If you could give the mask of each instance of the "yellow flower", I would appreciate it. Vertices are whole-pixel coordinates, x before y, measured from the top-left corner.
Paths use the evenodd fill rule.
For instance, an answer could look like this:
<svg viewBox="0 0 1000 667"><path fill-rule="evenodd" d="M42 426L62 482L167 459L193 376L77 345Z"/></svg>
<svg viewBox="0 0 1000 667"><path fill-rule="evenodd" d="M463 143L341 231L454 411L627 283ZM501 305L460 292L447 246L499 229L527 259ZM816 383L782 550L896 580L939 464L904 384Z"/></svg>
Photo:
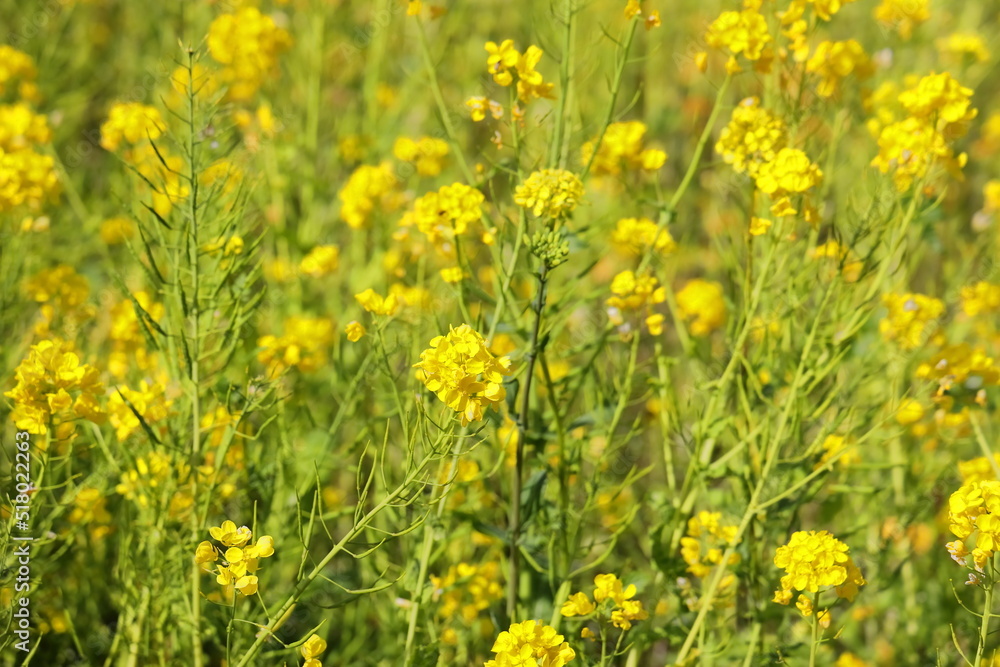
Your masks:
<svg viewBox="0 0 1000 667"><path fill-rule="evenodd" d="M364 336L366 332L365 327L360 323L355 320L350 322L346 325L345 332L349 341L352 342L356 342Z"/></svg>
<svg viewBox="0 0 1000 667"><path fill-rule="evenodd" d="M455 329L451 329L448 334L431 339L429 348L421 353L421 361L416 364L418 378L448 406L459 414L463 426L483 418L483 409L489 407L496 409L506 396L502 378L511 374L511 363L508 357L495 358L490 352L482 336L465 323Z"/></svg>
<svg viewBox="0 0 1000 667"><path fill-rule="evenodd" d="M1000 312L1000 286L983 281L974 285L962 287L960 296L962 309L965 314L972 317L982 314L990 314Z"/></svg>
<svg viewBox="0 0 1000 667"><path fill-rule="evenodd" d="M617 221L615 229L612 233L611 241L622 252L636 256L642 255L650 246L658 253L665 256L674 252L677 246L675 241L667 229L658 230L658 224L648 218L624 218Z"/></svg>
<svg viewBox="0 0 1000 667"><path fill-rule="evenodd" d="M945 306L940 300L920 294L909 293L901 294L892 293L883 295L883 304L888 308L888 315L878 324L884 340L897 342L901 348L909 350L919 347L931 332L936 320L944 314Z"/></svg>
<svg viewBox="0 0 1000 667"><path fill-rule="evenodd" d="M979 34L960 32L936 39L936 47L941 54L959 58L968 54L978 62L987 62L990 58L990 53L983 38Z"/></svg>
<svg viewBox="0 0 1000 667"><path fill-rule="evenodd" d="M278 56L291 46L291 37L287 31L277 26L271 17L263 14L254 6L244 6L233 13L220 15L210 25L207 40L208 49L212 59L224 66L218 77L227 87L227 99L234 101L246 101L251 99L266 79L276 73Z"/></svg>
<svg viewBox="0 0 1000 667"><path fill-rule="evenodd" d="M544 169L533 173L515 189L514 200L516 204L533 212L535 216L559 219L569 215L576 207L584 192L583 185L578 176L568 171L560 169Z"/></svg>
<svg viewBox="0 0 1000 667"><path fill-rule="evenodd" d="M792 193L802 193L819 184L823 175L819 167L811 162L809 158L803 151L786 147L778 151L773 159L760 165L754 176L758 189L772 196L777 197Z"/></svg>
<svg viewBox="0 0 1000 667"><path fill-rule="evenodd" d="M453 267L447 267L440 270L440 275L443 281L450 284L456 284L461 282L464 277L464 270L459 266L455 266Z"/></svg>
<svg viewBox="0 0 1000 667"><path fill-rule="evenodd" d="M734 110L729 124L721 131L719 140L715 146L715 151L720 154L725 162L732 165L736 173L748 173L754 177L759 166L774 159L778 151L784 147L786 142L786 129L783 121L760 106L759 98L747 97Z"/></svg>
<svg viewBox="0 0 1000 667"><path fill-rule="evenodd" d="M882 0L881 4L874 9L874 18L885 27L895 29L905 41L911 37L914 28L930 18L928 6L929 0Z"/></svg>
<svg viewBox="0 0 1000 667"><path fill-rule="evenodd" d="M414 202L412 210L406 213L400 223L401 231L408 227L415 226L443 254L450 255L454 253L454 240L456 236L464 234L470 226L480 221L482 217L482 204L485 198L481 191L464 184L457 182L451 185L443 186L435 192L426 193Z"/></svg>
<svg viewBox="0 0 1000 667"><path fill-rule="evenodd" d="M844 41L824 41L819 44L806 64L806 71L820 75L821 80L817 88L817 94L822 97L829 97L836 93L840 82L853 73L860 81L869 77L874 73L874 68L863 48L855 39Z"/></svg>
<svg viewBox="0 0 1000 667"><path fill-rule="evenodd" d="M575 653L553 627L544 625L539 621L530 620L512 624L508 630L500 633L491 650L497 657L486 662L484 667L513 667L517 665L545 667L563 667L575 658Z"/></svg>
<svg viewBox="0 0 1000 667"><path fill-rule="evenodd" d="M115 245L123 243L127 240L135 237L136 233L136 226L134 222L126 217L119 216L102 221L100 228L100 234L102 241L108 245Z"/></svg>
<svg viewBox="0 0 1000 667"><path fill-rule="evenodd" d="M87 364L82 363L72 344L58 339L42 341L32 346L27 357L14 370L17 382L14 388L4 394L15 403L10 418L19 428L38 435L47 434L50 425L57 425L63 421L72 423L77 417L99 423L104 420L105 414L96 400L104 391L97 369Z"/></svg>
<svg viewBox="0 0 1000 667"><path fill-rule="evenodd" d="M326 362L326 348L335 336L333 322L325 318L312 318L295 316L286 319L284 323L284 332L283 336L267 335L258 338L257 344L260 349L257 355L258 361L267 367L269 377L274 377L293 367L305 372L315 371Z"/></svg>
<svg viewBox="0 0 1000 667"><path fill-rule="evenodd" d="M377 166L361 165L354 171L338 194L338 198L341 202L340 218L351 228L359 229L368 225L376 212L390 213L399 208L402 203L402 196L399 190L399 182L389 162L384 162Z"/></svg>
<svg viewBox="0 0 1000 667"><path fill-rule="evenodd" d="M321 245L313 248L302 260L300 264L300 271L304 274L311 277L318 278L323 277L332 273L339 267L339 248L334 245Z"/></svg>
<svg viewBox="0 0 1000 667"><path fill-rule="evenodd" d="M327 642L317 635L313 633L303 644L300 648L300 653L304 659L308 660L315 658L326 650L327 646Z"/></svg>
<svg viewBox="0 0 1000 667"><path fill-rule="evenodd" d="M773 224L771 220L760 218L753 216L751 220L749 228L749 233L754 236L759 236L767 233Z"/></svg>
<svg viewBox="0 0 1000 667"><path fill-rule="evenodd" d="M594 611L596 607L586 594L582 592L578 592L568 598L561 608L561 614L567 617L580 616L584 616Z"/></svg>
<svg viewBox="0 0 1000 667"><path fill-rule="evenodd" d="M417 169L417 173L422 176L437 176L442 170L449 150L447 142L441 139L429 137L422 137L417 140L401 137L394 142L393 153L396 158L405 162L413 163Z"/></svg>
<svg viewBox="0 0 1000 667"><path fill-rule="evenodd" d="M392 316L396 313L399 307L398 299L395 295L391 294L387 297L383 297L370 288L360 293L355 295L356 301L368 312L378 315Z"/></svg>
<svg viewBox="0 0 1000 667"><path fill-rule="evenodd" d="M724 299L722 286L718 283L699 279L695 279L686 283L676 296L679 314L683 319L692 320L689 328L692 335L697 336L706 336L716 329L724 325L726 321L726 307Z"/></svg>
<svg viewBox="0 0 1000 667"><path fill-rule="evenodd" d="M866 583L850 556L848 546L826 531L799 531L792 534L787 544L777 548L774 560L776 566L785 570L786 574L781 579L780 590L789 593L795 591L815 593L832 587L838 596L852 602L859 588Z"/></svg>
<svg viewBox="0 0 1000 667"><path fill-rule="evenodd" d="M759 61L767 55L765 48L774 40L768 32L766 19L756 9L745 9L739 12L733 11L723 12L709 27L705 36L706 43L711 47L729 50L733 57L742 55L751 61Z"/></svg>
<svg viewBox="0 0 1000 667"><path fill-rule="evenodd" d="M585 165L593 161L591 169L595 175L619 175L624 169L654 171L662 167L668 155L660 149L644 148L644 139L647 129L646 125L640 121L614 122L608 126L595 157L594 152L597 139L586 142L581 149L581 164Z"/></svg>
<svg viewBox="0 0 1000 667"><path fill-rule="evenodd" d="M110 109L108 119L101 125L101 146L110 151L116 151L122 143L137 144L146 140L157 140L167 128L159 112L156 108L138 103L116 103Z"/></svg>

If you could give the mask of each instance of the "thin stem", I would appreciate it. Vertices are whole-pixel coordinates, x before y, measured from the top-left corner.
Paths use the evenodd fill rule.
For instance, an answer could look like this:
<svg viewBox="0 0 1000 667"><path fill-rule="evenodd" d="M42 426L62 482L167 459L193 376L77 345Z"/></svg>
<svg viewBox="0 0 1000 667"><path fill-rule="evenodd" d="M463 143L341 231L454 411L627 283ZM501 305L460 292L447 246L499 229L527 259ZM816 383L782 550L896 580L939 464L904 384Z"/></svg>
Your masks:
<svg viewBox="0 0 1000 667"><path fill-rule="evenodd" d="M510 548L507 605L507 614L510 620L514 621L518 594L521 505L521 492L524 457L524 448L530 421L529 413L532 381L535 365L539 352L539 338L542 316L546 301L547 277L547 266L543 261L539 274L539 285L535 307L535 317L531 340L518 420L519 435L516 452L515 468L513 472L512 482L510 518Z"/></svg>
<svg viewBox="0 0 1000 667"><path fill-rule="evenodd" d="M993 565L993 559L989 562L990 568L985 595L984 608L981 620L976 657L973 663L978 667L981 663L985 652L989 629L989 624L992 617L992 612L994 589L994 583L993 579L995 572Z"/></svg>

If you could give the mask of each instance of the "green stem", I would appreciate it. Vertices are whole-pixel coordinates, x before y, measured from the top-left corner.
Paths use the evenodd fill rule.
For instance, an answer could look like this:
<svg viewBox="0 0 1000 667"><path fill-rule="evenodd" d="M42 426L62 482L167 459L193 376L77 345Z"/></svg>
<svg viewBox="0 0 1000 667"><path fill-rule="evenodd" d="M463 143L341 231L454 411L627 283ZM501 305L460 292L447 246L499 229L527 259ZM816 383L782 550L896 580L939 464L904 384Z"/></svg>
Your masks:
<svg viewBox="0 0 1000 667"><path fill-rule="evenodd" d="M421 550L418 575L409 612L408 626L404 654L404 667L408 667L413 664L413 655L416 630L423 593L424 582L426 581L434 538L434 531L438 528L452 484L450 480L454 477L461 448L462 439L456 437L449 466L447 478L448 482L442 491L437 501L433 524L424 524L424 538Z"/></svg>
<svg viewBox="0 0 1000 667"><path fill-rule="evenodd" d="M531 338L525 378L521 396L521 403L518 419L519 436L517 445L515 466L512 479L510 518L510 548L507 602L507 614L512 623L515 619L518 592L521 507L521 491L524 460L524 449L530 421L529 413L532 381L535 366L539 353L539 339L542 316L546 301L547 279L548 268L543 261L539 274L539 284L535 309L534 325Z"/></svg>

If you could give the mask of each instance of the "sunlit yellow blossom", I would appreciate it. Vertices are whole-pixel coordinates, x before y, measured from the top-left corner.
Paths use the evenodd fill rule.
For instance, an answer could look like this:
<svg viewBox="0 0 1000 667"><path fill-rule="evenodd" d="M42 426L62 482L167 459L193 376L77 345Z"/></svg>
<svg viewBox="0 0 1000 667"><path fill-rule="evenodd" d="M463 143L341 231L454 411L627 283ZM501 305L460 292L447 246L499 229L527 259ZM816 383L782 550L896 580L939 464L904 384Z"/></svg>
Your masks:
<svg viewBox="0 0 1000 667"><path fill-rule="evenodd" d="M783 121L760 106L759 98L748 96L733 111L729 124L721 131L719 139L715 146L716 152L739 173L748 173L753 177L761 164L773 160L778 150L782 149L786 142L786 129Z"/></svg>
<svg viewBox="0 0 1000 667"><path fill-rule="evenodd" d="M818 74L821 79L816 90L821 97L830 97L837 92L840 82L852 74L859 80L864 80L875 72L868 56L861 45L854 39L843 41L824 41L817 45L812 55L806 63L806 71Z"/></svg>
<svg viewBox="0 0 1000 667"><path fill-rule="evenodd" d="M643 217L644 218L624 218L618 220L611 237L612 243L621 251L630 255L640 256L650 248L660 254L668 255L676 251L677 245L669 231L665 228L658 231L658 224L651 219Z"/></svg>
<svg viewBox="0 0 1000 667"><path fill-rule="evenodd" d="M485 667L529 667L533 665L540 667L563 667L575 658L575 653L557 632L554 628L543 624L539 621L530 620L512 624L508 630L500 633L491 650L497 656L485 663Z"/></svg>
<svg viewBox="0 0 1000 667"><path fill-rule="evenodd" d="M904 40L908 40L911 36L914 28L930 18L929 6L929 0L882 0L881 4L874 9L874 18L886 28L896 30Z"/></svg>
<svg viewBox="0 0 1000 667"><path fill-rule="evenodd" d="M586 142L581 149L581 163L585 165L592 162L591 170L594 175L617 175L627 170L637 170L654 171L661 168L667 159L667 154L661 150L646 147L644 138L647 131L646 125L640 121L615 122L608 126L595 156L594 151L597 139Z"/></svg>
<svg viewBox="0 0 1000 667"><path fill-rule="evenodd" d="M276 376L288 369L294 367L304 372L310 372L316 370L326 362L326 349L334 337L333 322L326 318L296 317L287 318L284 323L284 334L280 336L266 335L259 338L257 344L260 349L257 355L258 361L267 367L269 376Z"/></svg>
<svg viewBox="0 0 1000 667"><path fill-rule="evenodd" d="M123 143L134 144L148 140L157 140L167 128L162 117L156 108L138 103L115 103L109 111L108 118L101 126L101 146L110 151L117 151Z"/></svg>
<svg viewBox="0 0 1000 667"><path fill-rule="evenodd" d="M492 407L496 410L507 394L502 382L511 372L511 363L508 357L494 357L490 352L483 337L468 325L464 324L451 330L448 334L431 339L429 348L421 353L421 361L416 364L418 378L448 406L459 414L463 426L482 419L484 408Z"/></svg>
<svg viewBox="0 0 1000 667"><path fill-rule="evenodd" d="M441 139L430 137L422 137L416 140L405 137L401 137L396 140L393 147L393 154L397 159L414 164L419 175L424 176L437 176L442 170L449 151L447 142Z"/></svg>
<svg viewBox="0 0 1000 667"><path fill-rule="evenodd" d="M718 283L699 279L695 279L686 283L676 296L679 315L684 319L691 320L689 327L691 334L697 336L706 336L726 323L726 306L722 286Z"/></svg>
<svg viewBox="0 0 1000 667"><path fill-rule="evenodd" d="M350 342L356 342L362 338L366 333L365 327L357 321L350 321L345 328L345 332L347 337Z"/></svg>
<svg viewBox="0 0 1000 667"><path fill-rule="evenodd" d="M103 422L105 413L98 403L98 398L104 391L97 369L88 364L82 363L72 344L58 339L42 341L32 346L27 357L16 367L15 374L17 383L14 388L4 394L15 403L10 419L20 428L34 434L46 434L49 428L65 420L80 418L99 423Z"/></svg>
<svg viewBox="0 0 1000 667"><path fill-rule="evenodd" d="M341 205L340 218L354 230L367 226L376 213L390 213L398 208L403 203L399 190L399 180L393 171L390 162L384 162L377 166L362 165L354 171L338 194Z"/></svg>
<svg viewBox="0 0 1000 667"><path fill-rule="evenodd" d="M247 6L239 9L234 13L218 15L210 26L206 42L211 57L223 66L218 78L227 86L227 95L230 100L243 101L251 99L265 80L276 73L278 56L291 46L291 37L287 31L277 26L271 17L261 13L256 7Z"/></svg>
<svg viewBox="0 0 1000 667"><path fill-rule="evenodd" d="M576 207L584 193L583 185L578 176L568 171L560 169L545 169L533 172L522 184L517 186L514 196L515 203L533 212L535 216L559 219L571 213Z"/></svg>
<svg viewBox="0 0 1000 667"><path fill-rule="evenodd" d="M951 34L946 37L938 38L935 43L940 54L960 57L966 55L970 56L978 62L987 62L990 58L990 53L983 38L975 33L960 32Z"/></svg>
<svg viewBox="0 0 1000 667"><path fill-rule="evenodd" d="M339 267L339 248L334 245L320 245L315 247L300 261L300 271L305 275L316 278L324 277L334 272Z"/></svg>
<svg viewBox="0 0 1000 667"><path fill-rule="evenodd" d="M848 553L849 547L826 531L799 531L792 534L787 544L777 548L774 560L776 566L785 570L786 574L781 579L780 590L787 592L799 591L813 593L832 588L838 596L852 602L859 589L866 582Z"/></svg>
<svg viewBox="0 0 1000 667"><path fill-rule="evenodd" d="M932 331L936 320L944 313L944 305L940 300L920 294L909 293L901 294L891 293L883 296L883 304L888 308L888 315L878 323L880 331L886 340L896 342L904 349L913 349L923 344Z"/></svg>
<svg viewBox="0 0 1000 667"><path fill-rule="evenodd" d="M356 300L366 311L377 315L392 316L397 312L399 305L397 297L392 294L386 297L381 296L370 288L362 292L355 295Z"/></svg>

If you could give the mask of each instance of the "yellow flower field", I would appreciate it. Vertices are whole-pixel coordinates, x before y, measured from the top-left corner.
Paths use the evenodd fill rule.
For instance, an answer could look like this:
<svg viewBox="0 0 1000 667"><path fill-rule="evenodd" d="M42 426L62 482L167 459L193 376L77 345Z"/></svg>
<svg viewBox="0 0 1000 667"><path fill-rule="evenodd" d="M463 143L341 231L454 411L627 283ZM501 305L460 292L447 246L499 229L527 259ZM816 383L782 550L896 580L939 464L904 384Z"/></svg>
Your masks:
<svg viewBox="0 0 1000 667"><path fill-rule="evenodd" d="M139 667L370 666L586 667L1000 665L1000 129L1000 4L992 0L606 0L496 1L344 0L0 0L0 622L0 665Z"/></svg>

